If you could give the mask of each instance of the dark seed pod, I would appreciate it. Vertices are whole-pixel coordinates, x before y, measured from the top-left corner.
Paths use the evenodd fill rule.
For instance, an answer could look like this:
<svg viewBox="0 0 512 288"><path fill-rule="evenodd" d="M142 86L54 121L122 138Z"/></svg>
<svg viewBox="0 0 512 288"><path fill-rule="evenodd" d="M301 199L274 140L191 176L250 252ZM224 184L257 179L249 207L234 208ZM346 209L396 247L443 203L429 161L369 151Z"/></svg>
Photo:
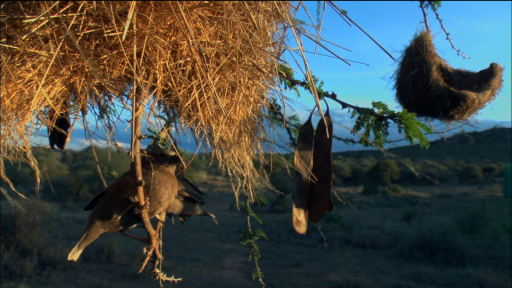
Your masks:
<svg viewBox="0 0 512 288"><path fill-rule="evenodd" d="M314 177L313 180L316 178L316 182L311 182L311 200L309 208L309 219L315 223L321 220L326 211L333 211L333 205L331 197L332 179L332 155L333 125L327 108L325 115L325 121L321 118L317 125L313 154L313 165L312 172Z"/></svg>
<svg viewBox="0 0 512 288"><path fill-rule="evenodd" d="M294 157L293 186L293 225L296 231L301 234L305 234L307 230L308 212L308 204L310 201L310 183L313 155L313 148L314 132L311 120L312 113L308 119L300 128L297 140L297 145Z"/></svg>

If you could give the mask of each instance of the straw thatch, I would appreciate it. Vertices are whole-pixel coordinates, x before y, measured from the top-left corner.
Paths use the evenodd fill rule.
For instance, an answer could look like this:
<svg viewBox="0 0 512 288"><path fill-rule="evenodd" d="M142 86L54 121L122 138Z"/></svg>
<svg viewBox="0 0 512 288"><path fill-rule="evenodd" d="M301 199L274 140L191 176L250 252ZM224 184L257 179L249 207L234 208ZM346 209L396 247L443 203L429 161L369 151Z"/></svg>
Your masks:
<svg viewBox="0 0 512 288"><path fill-rule="evenodd" d="M34 1L30 2L4 2L1 7L2 51L1 119L2 179L7 180L3 165L5 159L24 159L37 169L37 163L31 155L30 138L44 125L53 129L58 115L69 115L71 126L79 124L89 130L84 120L88 112L110 135L114 134L118 121L115 107L129 107L135 90L145 107L145 120L162 129L162 124L150 116L158 113L156 102L175 112L181 126L191 128L198 142L212 147L213 154L227 170L229 174L239 179L241 187L249 187L256 174L252 161L262 150L260 141L265 136L262 127L263 112L277 84L277 62L282 52L285 39L283 32L290 25L290 2L138 2Z"/></svg>
<svg viewBox="0 0 512 288"><path fill-rule="evenodd" d="M477 72L471 72L466 70L453 68L437 55L432 40L431 34L427 31L423 31L413 39L410 45L405 50L395 75L396 100L410 112L415 112L417 116L428 117L444 120L464 120L475 114L495 98L502 86L502 76L503 68L496 63L492 63L488 68Z"/></svg>

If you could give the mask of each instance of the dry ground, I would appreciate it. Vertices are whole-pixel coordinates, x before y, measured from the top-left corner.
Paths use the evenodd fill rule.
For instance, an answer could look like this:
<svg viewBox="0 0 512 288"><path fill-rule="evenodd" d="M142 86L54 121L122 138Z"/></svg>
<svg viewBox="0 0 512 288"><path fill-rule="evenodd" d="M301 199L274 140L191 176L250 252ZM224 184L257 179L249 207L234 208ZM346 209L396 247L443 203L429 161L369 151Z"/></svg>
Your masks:
<svg viewBox="0 0 512 288"><path fill-rule="evenodd" d="M317 224L311 223L307 235L301 236L294 232L291 223L291 196L284 207L257 206L255 210L265 223L261 227L269 237L269 241L259 240L262 257L260 263L268 287L411 287L511 287L511 201L495 194L491 186L405 187L403 196L361 196L357 187L336 190L345 204L336 201L335 210ZM35 226L24 237L22 231L14 232L6 221L16 220L6 203L2 202L2 287L159 287L147 269L141 274L137 274L142 254L142 245L117 233L104 235L86 249L77 263L66 262L66 255L80 238L89 214L80 210L88 203L50 204L45 207L56 213L42 221L38 231ZM207 207L217 216L218 226L209 217L194 217L181 226L178 222L174 229L169 220L164 229L164 272L184 279L179 284L165 285L175 287L259 287L259 283L251 279L253 264L247 261L248 248L242 247L238 242L245 225L245 213L228 207L235 200L229 183L218 180L210 180L199 185L207 194ZM31 239L24 245L42 247L31 256L19 256L23 249L5 248L3 243L12 243L13 239ZM275 194L265 193L269 205L275 198ZM31 227L29 223L19 223L17 227ZM143 229L137 228L134 233L143 236Z"/></svg>

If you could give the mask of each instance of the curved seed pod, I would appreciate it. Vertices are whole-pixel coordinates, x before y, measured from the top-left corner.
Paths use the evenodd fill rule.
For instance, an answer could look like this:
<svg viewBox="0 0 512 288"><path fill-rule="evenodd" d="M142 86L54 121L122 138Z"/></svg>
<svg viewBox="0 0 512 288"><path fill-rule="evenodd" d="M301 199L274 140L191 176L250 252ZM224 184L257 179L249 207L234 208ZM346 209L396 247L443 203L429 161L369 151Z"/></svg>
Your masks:
<svg viewBox="0 0 512 288"><path fill-rule="evenodd" d="M310 201L310 180L313 157L313 148L314 132L311 120L312 113L308 119L300 128L297 140L297 145L294 157L293 186L293 225L296 231L301 234L305 234L307 230L308 212L308 204Z"/></svg>
<svg viewBox="0 0 512 288"><path fill-rule="evenodd" d="M315 223L321 220L326 211L333 211L333 204L331 199L332 177L332 155L333 125L329 113L328 108L325 114L325 121L321 118L317 125L313 154L313 165L312 172L317 181L311 183L311 204L309 208L309 219Z"/></svg>

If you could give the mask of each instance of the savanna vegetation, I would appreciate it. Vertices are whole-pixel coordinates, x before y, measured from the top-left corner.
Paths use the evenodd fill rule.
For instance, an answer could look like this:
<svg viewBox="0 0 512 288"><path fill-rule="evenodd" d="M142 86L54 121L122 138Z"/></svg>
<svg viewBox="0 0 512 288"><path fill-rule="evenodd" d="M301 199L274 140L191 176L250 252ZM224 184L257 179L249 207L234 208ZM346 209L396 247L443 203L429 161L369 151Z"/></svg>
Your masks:
<svg viewBox="0 0 512 288"><path fill-rule="evenodd" d="M407 146L388 150L395 156L385 157L381 151L348 151L334 154L334 174L335 210L327 214L304 235L298 235L291 225L291 178L284 161L292 161L292 155L272 155L272 166L261 167L276 190L285 193L281 196L263 186L260 191L267 200L267 205L257 205L252 208L262 221L260 227L269 237L258 242L261 253L260 263L267 287L509 287L511 283L511 212L510 199L503 199L503 178L505 163L510 157L511 128L496 128L485 131L456 135L445 140L433 141L429 150ZM31 201L17 200L28 212L22 212L9 206L2 196L1 255L2 287L112 287L118 285L133 287L148 285L147 272L136 274L141 245L116 233L104 236L84 252L83 259L74 264L64 259L78 238L87 220L88 213L81 211L86 204L103 186L90 147L80 151L55 151L40 148L34 150L44 178L38 196L34 192L34 175L29 166L20 163L6 164L6 171L16 185ZM257 287L258 283L251 280L253 265L247 261L247 250L238 244L241 232L246 228L245 207L233 208L234 199L229 182L222 176L216 163L211 164L200 155L195 157L186 174L208 194L206 205L218 218L218 226L206 217L195 217L173 229L169 220L164 235L165 269L184 279L178 287L198 287L206 283L211 287ZM101 165L100 169L107 184L129 169L129 155L95 147Z"/></svg>

